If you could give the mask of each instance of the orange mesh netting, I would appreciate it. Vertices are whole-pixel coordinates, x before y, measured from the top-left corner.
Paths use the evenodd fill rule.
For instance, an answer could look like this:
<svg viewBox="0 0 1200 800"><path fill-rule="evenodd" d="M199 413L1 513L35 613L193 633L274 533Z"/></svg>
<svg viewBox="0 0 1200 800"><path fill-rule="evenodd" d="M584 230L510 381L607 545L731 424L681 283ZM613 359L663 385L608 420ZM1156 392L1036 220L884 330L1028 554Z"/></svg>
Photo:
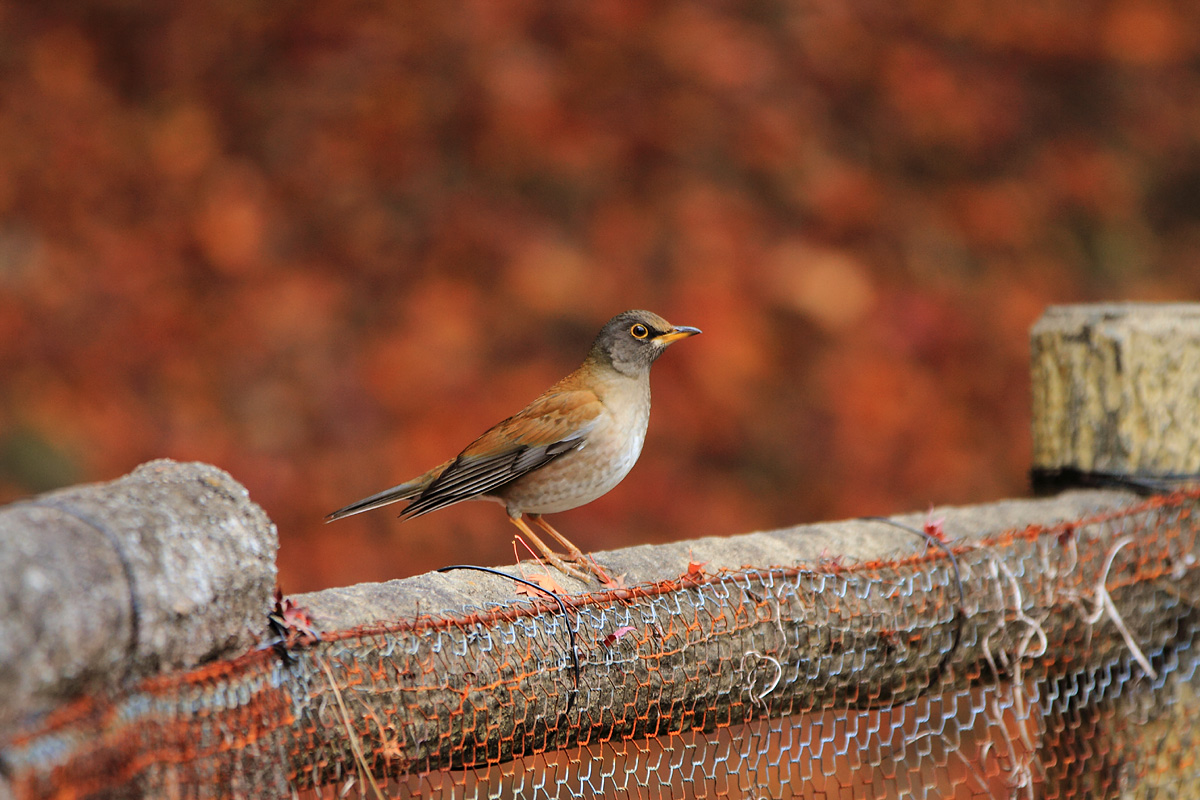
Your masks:
<svg viewBox="0 0 1200 800"><path fill-rule="evenodd" d="M686 573L677 580L563 599L519 599L325 634L319 643L258 651L195 671L147 680L117 697L91 697L63 709L0 747L0 765L15 797L291 797L314 791L322 796L551 797L840 797L851 798L1192 796L1200 776L1190 721L1197 712L1197 491L1158 498L1075 522L995 533L950 544L958 568L942 549L918 546L915 555L875 562Z"/></svg>

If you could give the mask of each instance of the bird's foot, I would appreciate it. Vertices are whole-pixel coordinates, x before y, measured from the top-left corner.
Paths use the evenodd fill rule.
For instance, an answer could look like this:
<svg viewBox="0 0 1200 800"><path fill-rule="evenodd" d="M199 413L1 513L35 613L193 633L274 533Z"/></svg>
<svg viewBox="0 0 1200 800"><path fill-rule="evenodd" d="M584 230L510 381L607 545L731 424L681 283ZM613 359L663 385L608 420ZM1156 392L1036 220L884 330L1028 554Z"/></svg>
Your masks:
<svg viewBox="0 0 1200 800"><path fill-rule="evenodd" d="M579 580L584 583L588 583L590 580L589 576L572 565L580 563L573 559L564 559L548 548L541 551L542 557L553 566L561 572ZM539 542L534 538L535 546Z"/></svg>
<svg viewBox="0 0 1200 800"><path fill-rule="evenodd" d="M566 561L540 539L519 516L509 516L510 521L524 534L525 539L537 549L543 559L561 572L584 583L588 583L590 579L586 574L567 562L582 563L577 559L569 556Z"/></svg>
<svg viewBox="0 0 1200 800"><path fill-rule="evenodd" d="M607 588L612 588L616 585L613 580L597 562L592 558L578 551L574 554L569 554L568 561L579 566L584 569L596 578L601 584Z"/></svg>
<svg viewBox="0 0 1200 800"><path fill-rule="evenodd" d="M590 583L589 573L606 586L612 585L612 579L594 560L587 556L576 546L564 537L538 515L530 514L529 518L544 530L551 534L566 550L565 557L552 549L518 516L509 516L510 521L519 528L528 540L539 552L544 559L558 570L585 583Z"/></svg>
<svg viewBox="0 0 1200 800"><path fill-rule="evenodd" d="M565 550L566 560L586 570L596 577L603 586L610 587L614 584L612 579L597 563L594 559L584 553L572 542L560 533L539 514L529 514L530 519L537 525L552 536Z"/></svg>

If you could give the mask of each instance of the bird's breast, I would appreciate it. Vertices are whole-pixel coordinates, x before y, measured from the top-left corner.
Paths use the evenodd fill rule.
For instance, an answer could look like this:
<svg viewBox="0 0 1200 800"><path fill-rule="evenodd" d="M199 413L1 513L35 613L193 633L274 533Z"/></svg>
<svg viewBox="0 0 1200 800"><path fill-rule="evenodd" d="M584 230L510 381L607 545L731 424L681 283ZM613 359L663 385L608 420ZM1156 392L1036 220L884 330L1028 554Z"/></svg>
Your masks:
<svg viewBox="0 0 1200 800"><path fill-rule="evenodd" d="M608 390L602 397L604 408L581 446L506 486L498 493L512 510L540 514L564 511L591 502L614 488L630 471L640 455L648 426L650 403L648 382L624 381Z"/></svg>

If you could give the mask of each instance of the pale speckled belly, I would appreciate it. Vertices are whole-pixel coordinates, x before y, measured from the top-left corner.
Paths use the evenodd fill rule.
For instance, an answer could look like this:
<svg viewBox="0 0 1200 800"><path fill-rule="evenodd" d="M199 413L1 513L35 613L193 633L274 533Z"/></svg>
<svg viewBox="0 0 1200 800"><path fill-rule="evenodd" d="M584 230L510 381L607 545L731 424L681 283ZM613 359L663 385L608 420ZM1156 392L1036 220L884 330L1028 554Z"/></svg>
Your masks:
<svg viewBox="0 0 1200 800"><path fill-rule="evenodd" d="M626 476L639 457L645 437L649 415L649 396L636 398L626 405L630 412L620 421L607 414L597 420L597 425L588 435L586 444L510 484L498 493L511 510L537 514L555 513L581 506L607 493ZM624 434L617 435L617 427L623 428Z"/></svg>

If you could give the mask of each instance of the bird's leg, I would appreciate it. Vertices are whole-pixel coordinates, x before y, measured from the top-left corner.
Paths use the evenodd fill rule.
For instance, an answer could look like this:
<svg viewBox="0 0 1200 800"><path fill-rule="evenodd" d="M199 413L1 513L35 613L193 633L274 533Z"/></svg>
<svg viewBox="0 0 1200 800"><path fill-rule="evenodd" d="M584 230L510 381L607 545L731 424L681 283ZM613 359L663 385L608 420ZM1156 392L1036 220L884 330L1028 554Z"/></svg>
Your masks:
<svg viewBox="0 0 1200 800"><path fill-rule="evenodd" d="M593 559L587 557L578 547L559 532L539 514L530 513L528 518L549 534L566 549L566 554L571 562L582 565L597 577L602 584L609 584L612 580Z"/></svg>
<svg viewBox="0 0 1200 800"><path fill-rule="evenodd" d="M515 515L510 514L508 518L511 523L516 526L553 566L562 572L586 583L590 579L578 570L568 564L556 553L540 539L524 521L519 513ZM537 520L536 515L529 515L533 519ZM576 547L575 552L579 552Z"/></svg>

